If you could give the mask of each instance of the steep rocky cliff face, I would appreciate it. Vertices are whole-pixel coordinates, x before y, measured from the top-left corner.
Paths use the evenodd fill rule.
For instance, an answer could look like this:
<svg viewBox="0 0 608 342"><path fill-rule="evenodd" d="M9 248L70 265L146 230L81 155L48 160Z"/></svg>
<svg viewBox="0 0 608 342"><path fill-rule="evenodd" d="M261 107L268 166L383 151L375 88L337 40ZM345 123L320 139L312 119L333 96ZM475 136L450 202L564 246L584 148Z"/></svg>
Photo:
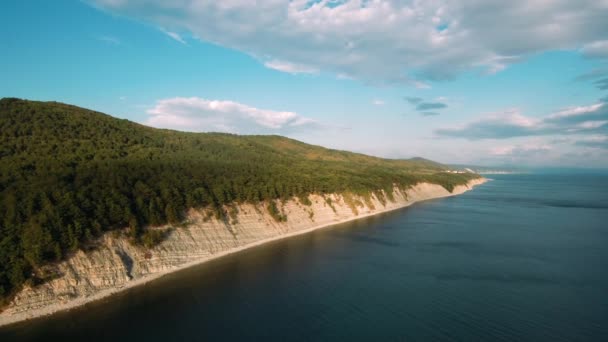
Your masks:
<svg viewBox="0 0 608 342"><path fill-rule="evenodd" d="M271 217L263 205L244 204L237 207L238 213L234 219L218 220L203 211L191 210L188 216L188 223L185 227L167 228L167 238L155 248L147 249L131 245L127 240L109 232L102 238L95 249L86 253L81 251L56 266L57 277L40 285L23 289L0 315L0 325L22 320L77 306L150 280L165 274L212 258L271 240L305 232L330 225L407 206L417 201L460 194L485 180L475 179L465 186L457 186L452 193L435 184L421 183L405 191L395 188L393 192L394 201L382 201L373 195L369 201L356 196L329 195L324 197L312 194L309 198L312 204L307 206L294 199L278 206L287 217L287 222L278 222Z"/></svg>

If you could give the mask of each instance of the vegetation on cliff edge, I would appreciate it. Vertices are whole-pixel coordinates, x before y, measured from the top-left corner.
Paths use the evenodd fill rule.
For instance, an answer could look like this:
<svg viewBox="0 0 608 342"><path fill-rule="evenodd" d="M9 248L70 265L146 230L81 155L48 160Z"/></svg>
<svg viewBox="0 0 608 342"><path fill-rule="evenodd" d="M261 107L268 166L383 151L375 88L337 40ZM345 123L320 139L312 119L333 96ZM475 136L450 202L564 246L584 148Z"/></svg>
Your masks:
<svg viewBox="0 0 608 342"><path fill-rule="evenodd" d="M404 188L421 181L436 183L451 191L454 186L465 183L476 175L444 173L442 165L425 160L390 160L314 146L279 136L243 136L214 133L190 133L156 129L70 105L52 102L38 102L7 98L0 100L0 300L7 297L29 279L35 280L38 268L46 263L60 260L108 231L127 227L132 240L148 246L154 245L160 238L160 233L145 233L144 227L180 222L187 208L211 207L220 215L226 215L224 207L235 202L264 202L272 215L282 220L286 219L273 201L295 197L306 199L309 193L339 193L347 191L357 194L365 194L382 189L390 190L395 184Z"/></svg>

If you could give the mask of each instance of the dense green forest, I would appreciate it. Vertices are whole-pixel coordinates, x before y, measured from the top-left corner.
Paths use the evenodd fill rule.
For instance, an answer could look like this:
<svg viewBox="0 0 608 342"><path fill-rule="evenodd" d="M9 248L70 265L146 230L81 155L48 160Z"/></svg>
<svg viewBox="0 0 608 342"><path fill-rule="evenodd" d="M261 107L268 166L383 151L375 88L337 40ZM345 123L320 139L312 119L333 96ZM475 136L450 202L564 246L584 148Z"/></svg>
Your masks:
<svg viewBox="0 0 608 342"><path fill-rule="evenodd" d="M127 227L131 240L147 245L151 237L142 238L146 226L181 222L187 208L208 207L223 215L224 205L236 202L267 202L268 211L277 210L272 200L295 197L306 198L307 194L345 192L365 194L382 189L391 189L394 183L405 188L422 180L440 184L450 191L455 185L465 183L475 175L444 173L442 165L424 159L390 160L314 146L279 136L243 136L214 133L189 133L152 128L92 111L56 102L38 102L7 98L0 100L0 299L7 298L25 282L36 280L36 271L41 265L60 260L70 253L82 248L106 231Z"/></svg>

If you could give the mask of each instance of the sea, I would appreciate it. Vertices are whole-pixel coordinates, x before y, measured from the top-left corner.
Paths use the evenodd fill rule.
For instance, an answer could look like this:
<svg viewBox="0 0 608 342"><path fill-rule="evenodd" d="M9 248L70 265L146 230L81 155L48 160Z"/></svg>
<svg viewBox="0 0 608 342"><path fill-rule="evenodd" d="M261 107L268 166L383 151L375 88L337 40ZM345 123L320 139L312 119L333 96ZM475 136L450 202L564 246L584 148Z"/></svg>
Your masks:
<svg viewBox="0 0 608 342"><path fill-rule="evenodd" d="M485 175L492 180L460 196L422 202L400 210L339 225L243 251L168 276L84 307L0 329L0 341L348 341L608 341L608 173L562 173L553 171L544 173Z"/></svg>

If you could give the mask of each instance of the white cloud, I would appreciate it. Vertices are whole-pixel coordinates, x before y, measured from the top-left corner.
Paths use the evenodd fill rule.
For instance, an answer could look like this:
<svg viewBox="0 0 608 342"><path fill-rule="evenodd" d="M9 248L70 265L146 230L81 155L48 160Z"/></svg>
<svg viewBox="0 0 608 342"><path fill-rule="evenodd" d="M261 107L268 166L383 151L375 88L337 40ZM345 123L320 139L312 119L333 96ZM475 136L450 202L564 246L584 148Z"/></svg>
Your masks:
<svg viewBox="0 0 608 342"><path fill-rule="evenodd" d="M608 40L603 40L601 41L597 41L587 44L582 48L582 52L585 56L593 58L608 58Z"/></svg>
<svg viewBox="0 0 608 342"><path fill-rule="evenodd" d="M562 119L570 117L576 117L586 113L595 112L606 104L602 103L598 103L593 105L583 106L577 106L566 108L548 116L548 119L551 120Z"/></svg>
<svg viewBox="0 0 608 342"><path fill-rule="evenodd" d="M500 145L488 148L480 154L483 162L488 165L525 165L530 166L537 165L551 165L560 164L564 154L570 153L573 149L562 145L554 148L551 143L537 138L530 139L525 139L509 145Z"/></svg>
<svg viewBox="0 0 608 342"><path fill-rule="evenodd" d="M268 68L276 70L283 72L294 74L304 73L309 74L314 74L318 72L318 70L314 68L303 65L300 65L288 62L276 60L272 60L264 63L264 65Z"/></svg>
<svg viewBox="0 0 608 342"><path fill-rule="evenodd" d="M211 100L195 97L176 97L160 100L147 112L150 116L146 124L157 127L191 131L222 132L249 134L287 133L299 130L317 128L321 125L309 118L303 117L294 112L260 109L231 101Z"/></svg>
<svg viewBox="0 0 608 342"><path fill-rule="evenodd" d="M271 68L292 73L316 71L324 71L373 83L401 83L423 88L430 86L425 81L452 77L464 71L478 69L490 73L497 72L533 54L550 50L579 49L587 56L606 57L606 43L608 36L608 5L605 0L424 0L405 1L401 0L290 0L264 0L256 1L234 0L176 0L168 2L163 0L90 0L100 8L144 20L162 27L170 27L188 32L199 39L242 51L255 57Z"/></svg>
<svg viewBox="0 0 608 342"><path fill-rule="evenodd" d="M495 147L490 149L490 154L494 156L515 156L520 157L533 155L547 152L552 150L551 146L544 144L527 144L523 145L517 145L501 146Z"/></svg>
<svg viewBox="0 0 608 342"><path fill-rule="evenodd" d="M431 89L431 87L428 83L420 81L413 81L412 85L413 84L415 88L420 89Z"/></svg>
<svg viewBox="0 0 608 342"><path fill-rule="evenodd" d="M163 29L161 29L161 31L174 40L182 44L187 45L186 41L181 37L178 33L170 31Z"/></svg>
<svg viewBox="0 0 608 342"><path fill-rule="evenodd" d="M378 99L374 99L372 102L372 104L377 106L381 106L385 105L385 102L382 100Z"/></svg>
<svg viewBox="0 0 608 342"><path fill-rule="evenodd" d="M451 138L464 138L461 142L473 150L478 149L478 162L487 165L498 165L507 164L514 165L591 166L606 167L608 159L608 108L604 102L591 105L568 107L540 117L525 116L519 109L509 109L502 112L486 114L479 119L454 127L435 130L436 136ZM481 145L477 140L485 140Z"/></svg>
<svg viewBox="0 0 608 342"><path fill-rule="evenodd" d="M561 110L541 118L536 118L525 116L517 109L510 109L502 112L489 114L478 120L456 127L439 129L434 132L439 136L464 138L473 140L482 139L505 139L517 137L565 134L594 134L608 131L608 109L605 103L598 103L593 105L572 107Z"/></svg>
<svg viewBox="0 0 608 342"><path fill-rule="evenodd" d="M603 120L599 121L586 121L579 124L576 126L584 129L596 129L601 127L607 124L608 122L608 120Z"/></svg>

